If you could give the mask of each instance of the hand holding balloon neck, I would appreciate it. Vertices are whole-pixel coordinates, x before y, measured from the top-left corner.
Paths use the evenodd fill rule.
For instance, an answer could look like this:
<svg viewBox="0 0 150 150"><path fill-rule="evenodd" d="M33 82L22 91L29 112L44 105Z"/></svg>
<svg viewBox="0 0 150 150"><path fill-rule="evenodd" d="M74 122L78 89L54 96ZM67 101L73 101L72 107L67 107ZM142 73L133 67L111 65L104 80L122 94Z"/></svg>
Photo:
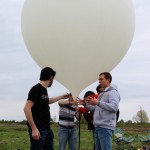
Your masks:
<svg viewBox="0 0 150 150"><path fill-rule="evenodd" d="M70 95L68 100L69 102L69 104L77 106L79 104L77 100L75 99L74 101L72 94L71 93L67 94L69 93L66 94Z"/></svg>
<svg viewBox="0 0 150 150"><path fill-rule="evenodd" d="M87 97L84 99L87 104L94 105L98 105L98 99L90 97L89 95L88 97Z"/></svg>
<svg viewBox="0 0 150 150"><path fill-rule="evenodd" d="M76 100L79 106L80 105L84 105L85 104L85 100L83 100L77 97Z"/></svg>
<svg viewBox="0 0 150 150"><path fill-rule="evenodd" d="M62 99L65 99L70 98L68 99L72 98L72 97L71 93L67 93L62 95Z"/></svg>
<svg viewBox="0 0 150 150"><path fill-rule="evenodd" d="M74 100L73 103L73 105L78 106L79 104L80 103L76 100Z"/></svg>

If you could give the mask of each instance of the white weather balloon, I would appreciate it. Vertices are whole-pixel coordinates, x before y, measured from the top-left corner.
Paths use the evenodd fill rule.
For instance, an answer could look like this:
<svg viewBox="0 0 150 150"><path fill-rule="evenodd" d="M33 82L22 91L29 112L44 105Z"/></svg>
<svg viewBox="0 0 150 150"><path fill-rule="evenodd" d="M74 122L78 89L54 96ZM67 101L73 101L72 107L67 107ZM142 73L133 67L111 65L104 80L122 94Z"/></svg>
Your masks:
<svg viewBox="0 0 150 150"><path fill-rule="evenodd" d="M24 40L26 44L27 48L32 56L39 66L43 67L48 66L52 67L57 72L56 79L58 81L68 88L72 92L75 97L87 86L91 84L97 80L98 76L101 71L110 71L119 63L126 53L131 43L133 36L135 23L133 6L131 0L115 0L111 1L103 0L25 0L22 13L22 31Z"/></svg>

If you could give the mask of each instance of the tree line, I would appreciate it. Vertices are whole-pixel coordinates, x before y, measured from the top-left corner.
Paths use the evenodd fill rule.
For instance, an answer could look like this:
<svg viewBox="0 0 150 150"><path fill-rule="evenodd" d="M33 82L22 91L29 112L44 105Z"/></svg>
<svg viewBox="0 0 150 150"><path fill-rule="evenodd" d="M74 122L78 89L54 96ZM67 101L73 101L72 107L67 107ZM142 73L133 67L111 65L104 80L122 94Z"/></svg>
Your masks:
<svg viewBox="0 0 150 150"><path fill-rule="evenodd" d="M131 125L135 124L133 125L140 124L150 124L149 122L149 118L146 112L147 111L144 111L140 106L140 109L137 113L137 114L133 116L132 120L125 121L122 119L117 122L117 125L121 126L124 125ZM11 124L15 123L22 124L26 124L26 120L20 121L10 120L6 120L2 119L1 121L0 119L0 123L7 123ZM80 121L81 124L86 124L87 122L83 116ZM56 115L53 120L52 118L50 119L51 123L59 123L57 122L56 121Z"/></svg>

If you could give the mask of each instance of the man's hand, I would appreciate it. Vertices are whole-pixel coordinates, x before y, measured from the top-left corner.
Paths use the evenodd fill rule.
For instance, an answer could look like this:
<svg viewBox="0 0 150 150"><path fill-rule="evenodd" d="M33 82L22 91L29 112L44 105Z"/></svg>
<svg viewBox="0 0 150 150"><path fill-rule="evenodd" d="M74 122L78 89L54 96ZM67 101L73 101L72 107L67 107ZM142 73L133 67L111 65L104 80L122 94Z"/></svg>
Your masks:
<svg viewBox="0 0 150 150"><path fill-rule="evenodd" d="M66 94L61 95L53 98L49 98L49 104L51 104L62 99L67 99L71 97L71 94L66 93Z"/></svg>
<svg viewBox="0 0 150 150"><path fill-rule="evenodd" d="M85 104L85 100L83 100L77 97L76 100L79 105L84 105Z"/></svg>
<svg viewBox="0 0 150 150"><path fill-rule="evenodd" d="M89 95L87 98L85 98L86 103L92 105L98 105L98 99L90 97Z"/></svg>
<svg viewBox="0 0 150 150"><path fill-rule="evenodd" d="M32 136L34 140L39 140L41 138L39 130L37 128L33 130L32 131Z"/></svg>
<svg viewBox="0 0 150 150"><path fill-rule="evenodd" d="M62 99L66 99L71 97L71 94L69 93L64 94L62 95Z"/></svg>
<svg viewBox="0 0 150 150"><path fill-rule="evenodd" d="M81 108L77 106L75 107L76 111L79 111L80 109Z"/></svg>
<svg viewBox="0 0 150 150"><path fill-rule="evenodd" d="M78 106L79 104L80 103L76 100L73 100L72 103L73 105Z"/></svg>

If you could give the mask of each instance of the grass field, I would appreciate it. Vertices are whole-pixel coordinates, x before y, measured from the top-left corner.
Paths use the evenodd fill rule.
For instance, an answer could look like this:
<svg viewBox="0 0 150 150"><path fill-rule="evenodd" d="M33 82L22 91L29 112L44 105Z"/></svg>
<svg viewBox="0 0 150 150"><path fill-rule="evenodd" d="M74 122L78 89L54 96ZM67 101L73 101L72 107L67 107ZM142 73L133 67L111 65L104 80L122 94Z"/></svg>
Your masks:
<svg viewBox="0 0 150 150"><path fill-rule="evenodd" d="M29 139L26 125L23 125L15 123L11 124L7 123L0 123L0 150L29 150ZM87 128L86 125L81 125L80 142L80 150L93 150L93 137L92 130L90 133L90 131L85 128ZM138 134L142 135L146 135L146 130L141 130L141 127L137 128L129 127L131 128L124 128L125 134L125 136L134 136L135 138L135 139L132 145L133 146L133 150L137 150L141 145L141 144L138 139ZM55 150L58 150L58 125L56 124L52 124L52 126L51 126L55 136L54 141ZM113 141L113 149L116 149L116 145ZM126 149L125 147L124 149Z"/></svg>
<svg viewBox="0 0 150 150"><path fill-rule="evenodd" d="M29 139L26 125L14 124L0 124L0 150L29 150ZM84 144L83 143L80 147L81 150L92 150L93 144L92 132L91 132L87 130L81 130L81 139ZM51 126L54 133L54 142L55 150L58 150L58 125L53 125Z"/></svg>

